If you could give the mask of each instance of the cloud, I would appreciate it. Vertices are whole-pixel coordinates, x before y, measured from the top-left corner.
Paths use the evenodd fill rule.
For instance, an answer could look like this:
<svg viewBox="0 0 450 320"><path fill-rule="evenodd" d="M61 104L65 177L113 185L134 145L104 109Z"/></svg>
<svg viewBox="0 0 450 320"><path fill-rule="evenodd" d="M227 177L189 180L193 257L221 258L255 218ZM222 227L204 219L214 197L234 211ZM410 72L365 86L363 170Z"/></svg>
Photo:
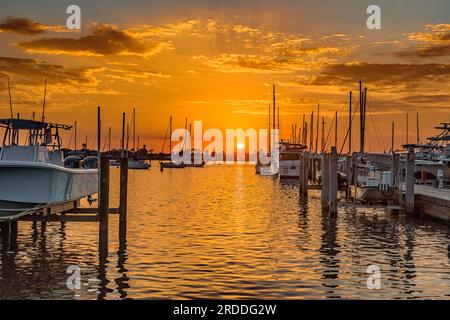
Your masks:
<svg viewBox="0 0 450 320"><path fill-rule="evenodd" d="M408 39L415 42L420 43L415 46L395 53L395 55L399 57L420 58L432 58L448 56L450 55L450 24L438 24L436 25L426 25L425 28L429 32L414 33L408 34Z"/></svg>
<svg viewBox="0 0 450 320"><path fill-rule="evenodd" d="M52 54L64 54L78 56L102 56L125 55L130 55L145 56L152 55L160 51L164 48L164 44L160 42L154 41L143 40L131 34L124 30L120 30L113 26L101 24L95 24L91 26L91 34L77 38L44 38L32 41L18 43L17 46L29 52Z"/></svg>
<svg viewBox="0 0 450 320"><path fill-rule="evenodd" d="M420 48L412 48L410 49L397 52L396 55L399 57L424 58L440 57L449 56L450 56L450 42L449 44L437 45L432 45Z"/></svg>
<svg viewBox="0 0 450 320"><path fill-rule="evenodd" d="M42 34L46 31L52 31L56 32L71 31L63 26L51 26L40 23L28 18L7 18L0 23L0 32L8 32L31 36Z"/></svg>
<svg viewBox="0 0 450 320"><path fill-rule="evenodd" d="M16 83L32 85L41 84L44 82L44 78L48 78L49 83L55 84L74 85L84 84L85 85L92 85L96 83L95 79L93 78L92 73L101 69L98 67L76 67L72 68L62 65L50 64L44 61L33 59L26 59L6 57L0 57L0 77L5 78L10 75L15 84Z"/></svg>
<svg viewBox="0 0 450 320"><path fill-rule="evenodd" d="M424 81L428 81L441 82L450 80L450 64L388 64L366 63L346 63L344 64L331 64L324 68L321 72L311 83L315 85L344 85L353 84L360 80L366 81L371 84L388 85L404 85Z"/></svg>

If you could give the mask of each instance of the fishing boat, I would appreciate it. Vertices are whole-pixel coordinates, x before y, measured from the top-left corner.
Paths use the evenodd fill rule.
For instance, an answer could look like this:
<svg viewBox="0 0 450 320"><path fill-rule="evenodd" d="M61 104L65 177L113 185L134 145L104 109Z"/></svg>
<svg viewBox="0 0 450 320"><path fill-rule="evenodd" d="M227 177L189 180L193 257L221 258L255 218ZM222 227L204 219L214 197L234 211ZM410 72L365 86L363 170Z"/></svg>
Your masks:
<svg viewBox="0 0 450 320"><path fill-rule="evenodd" d="M292 143L283 143L280 150L279 159L279 174L280 178L299 178L300 164L300 159L301 153L302 155L306 148L304 145Z"/></svg>
<svg viewBox="0 0 450 320"><path fill-rule="evenodd" d="M395 190L391 185L392 177L392 171L380 171L377 167L370 163L363 163L357 165L358 176L357 180L357 184L355 187L355 192L356 200L366 203L386 203L390 201L394 198Z"/></svg>
<svg viewBox="0 0 450 320"><path fill-rule="evenodd" d="M96 157L88 157L84 159L72 156L65 158L61 149L62 140L59 134L60 130L70 130L72 126L32 120L7 118L9 119L0 119L0 127L5 129L2 146L0 153L0 202L16 204L15 207L28 207L33 204L56 204L74 201L90 196L98 192L98 173ZM20 140L25 141L22 146Z"/></svg>

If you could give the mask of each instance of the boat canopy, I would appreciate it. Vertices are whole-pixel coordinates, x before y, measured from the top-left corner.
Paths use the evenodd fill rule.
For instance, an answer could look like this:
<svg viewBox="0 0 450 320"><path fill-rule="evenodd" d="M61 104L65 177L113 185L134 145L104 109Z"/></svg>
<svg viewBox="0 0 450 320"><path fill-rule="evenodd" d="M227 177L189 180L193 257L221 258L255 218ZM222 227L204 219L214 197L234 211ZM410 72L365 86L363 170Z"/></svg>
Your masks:
<svg viewBox="0 0 450 320"><path fill-rule="evenodd" d="M7 118L5 119L0 119L0 126L9 127L14 130L32 130L47 129L56 128L66 130L70 130L73 126L68 125L49 123L40 121L25 119Z"/></svg>
<svg viewBox="0 0 450 320"><path fill-rule="evenodd" d="M0 127L5 128L5 131L2 146L9 145L19 145L19 132L22 130L27 131L27 135L25 141L29 146L35 145L50 146L59 150L62 144L61 138L59 134L59 130L69 130L73 127L69 125L58 124L26 119L14 118L7 118L5 119L0 119Z"/></svg>

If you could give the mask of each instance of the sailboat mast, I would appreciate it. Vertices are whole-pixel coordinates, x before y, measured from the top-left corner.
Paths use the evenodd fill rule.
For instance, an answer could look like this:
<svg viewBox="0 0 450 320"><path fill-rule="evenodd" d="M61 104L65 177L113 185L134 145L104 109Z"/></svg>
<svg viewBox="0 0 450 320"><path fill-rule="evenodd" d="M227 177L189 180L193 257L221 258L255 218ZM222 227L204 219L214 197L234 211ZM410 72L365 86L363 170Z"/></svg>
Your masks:
<svg viewBox="0 0 450 320"><path fill-rule="evenodd" d="M271 129L271 107L269 103L269 121L268 125L269 129L269 152L271 152L271 133L270 135Z"/></svg>
<svg viewBox="0 0 450 320"><path fill-rule="evenodd" d="M350 91L349 101L349 142L348 153L351 154L352 152L352 91Z"/></svg>
<svg viewBox="0 0 450 320"><path fill-rule="evenodd" d="M317 113L316 130L316 141L315 148L315 152L316 154L318 150L318 146L319 130L320 113L320 105L319 103L317 109Z"/></svg>
<svg viewBox="0 0 450 320"><path fill-rule="evenodd" d="M409 140L409 115L410 114L406 113L406 137L405 144L408 144Z"/></svg>
<svg viewBox="0 0 450 320"><path fill-rule="evenodd" d="M136 108L133 108L133 151L136 151Z"/></svg>
<svg viewBox="0 0 450 320"><path fill-rule="evenodd" d="M111 127L109 127L108 134L108 150L110 153L111 149Z"/></svg>
<svg viewBox="0 0 450 320"><path fill-rule="evenodd" d="M169 151L170 155L172 151L172 142L171 138L172 132L172 116L170 116L169 127Z"/></svg>
<svg viewBox="0 0 450 320"><path fill-rule="evenodd" d="M75 121L74 124L74 133L75 149L73 150L77 150L77 121Z"/></svg>
<svg viewBox="0 0 450 320"><path fill-rule="evenodd" d="M391 152L394 153L395 142L394 138L395 140L395 123L393 122L392 121L391 137Z"/></svg>
<svg viewBox="0 0 450 320"><path fill-rule="evenodd" d="M321 141L321 151L323 154L325 147L325 119L326 118L322 117L322 124Z"/></svg>
<svg viewBox="0 0 450 320"><path fill-rule="evenodd" d="M338 137L338 113L339 112L335 111L335 147L337 147Z"/></svg>
<svg viewBox="0 0 450 320"><path fill-rule="evenodd" d="M416 134L417 132L416 143L418 144L420 143L420 139L419 126L419 114L417 111L416 116L416 131L417 129Z"/></svg>
<svg viewBox="0 0 450 320"><path fill-rule="evenodd" d="M13 113L12 102L12 98L10 84L10 79L8 75L8 85L9 99L10 113L10 117L13 118Z"/></svg>
<svg viewBox="0 0 450 320"><path fill-rule="evenodd" d="M45 110L46 100L47 84L47 78L45 78L44 95L43 99L42 112L42 122L46 121L45 120Z"/></svg>

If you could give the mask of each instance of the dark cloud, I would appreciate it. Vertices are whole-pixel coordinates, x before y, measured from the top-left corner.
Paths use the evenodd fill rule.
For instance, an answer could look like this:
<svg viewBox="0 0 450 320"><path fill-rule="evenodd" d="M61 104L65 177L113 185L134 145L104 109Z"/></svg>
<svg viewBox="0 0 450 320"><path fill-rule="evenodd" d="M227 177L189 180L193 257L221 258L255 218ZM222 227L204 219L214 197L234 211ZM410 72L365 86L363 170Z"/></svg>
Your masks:
<svg viewBox="0 0 450 320"><path fill-rule="evenodd" d="M44 33L46 29L44 25L35 21L31 19L25 18L8 18L0 22L0 32L9 32L16 33L24 35L35 35Z"/></svg>
<svg viewBox="0 0 450 320"><path fill-rule="evenodd" d="M31 52L47 53L52 54L85 55L96 55L105 56L131 54L136 55L146 55L154 53L161 49L161 43L143 40L138 37L109 25L92 25L92 34L78 38L44 38L32 41L19 43L18 47Z"/></svg>
<svg viewBox="0 0 450 320"><path fill-rule="evenodd" d="M442 44L438 45L434 45L428 46L421 48L414 48L402 51L396 53L396 55L400 57L421 58L428 58L437 57L450 56L450 44Z"/></svg>
<svg viewBox="0 0 450 320"><path fill-rule="evenodd" d="M409 84L421 81L433 81L437 82L450 80L450 64L382 64L360 63L353 63L351 64L332 64L323 69L319 76L313 80L313 84L318 85L343 85L352 84L360 80L366 81L373 84L392 85L402 85Z"/></svg>
<svg viewBox="0 0 450 320"><path fill-rule="evenodd" d="M72 85L93 83L94 79L91 75L92 72L98 69L98 67L84 67L70 68L66 66L46 63L46 62L33 59L25 59L6 57L0 57L0 77L5 78L9 75L12 77L15 83L28 84L33 85L43 83L45 77L47 77L49 82L56 84Z"/></svg>

